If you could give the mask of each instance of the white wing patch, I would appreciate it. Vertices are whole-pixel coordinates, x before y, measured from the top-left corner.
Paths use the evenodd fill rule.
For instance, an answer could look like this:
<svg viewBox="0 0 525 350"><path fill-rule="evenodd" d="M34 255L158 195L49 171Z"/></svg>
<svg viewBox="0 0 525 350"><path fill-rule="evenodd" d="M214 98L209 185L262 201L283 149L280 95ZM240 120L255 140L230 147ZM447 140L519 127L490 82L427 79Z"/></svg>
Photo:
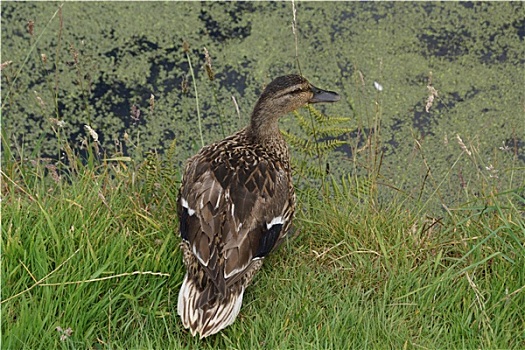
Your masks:
<svg viewBox="0 0 525 350"><path fill-rule="evenodd" d="M195 214L195 210L194 210L190 208L189 207L188 201L183 198L181 198L181 202L182 206L188 210L188 214L191 216Z"/></svg>
<svg viewBox="0 0 525 350"><path fill-rule="evenodd" d="M278 217L273 218L270 222L266 224L268 230L272 227L277 224L284 224L284 221L282 216L278 216Z"/></svg>

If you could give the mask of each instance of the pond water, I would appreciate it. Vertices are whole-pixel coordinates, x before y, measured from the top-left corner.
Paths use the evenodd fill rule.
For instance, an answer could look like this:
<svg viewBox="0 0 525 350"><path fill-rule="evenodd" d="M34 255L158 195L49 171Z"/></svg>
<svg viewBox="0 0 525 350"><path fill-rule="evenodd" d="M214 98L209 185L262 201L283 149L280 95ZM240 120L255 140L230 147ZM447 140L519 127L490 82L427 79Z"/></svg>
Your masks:
<svg viewBox="0 0 525 350"><path fill-rule="evenodd" d="M201 143L197 123L196 101L189 59L193 67L203 122L205 144L214 141L246 125L253 105L265 85L278 75L297 72L295 39L292 30L292 2L139 2L63 3L41 2L2 2L2 62L12 61L2 72L2 128L10 143L27 154L57 157L56 129L78 146L87 134L86 123L97 131L102 148L109 156L124 153L139 159L149 150L164 151L175 140L180 161L199 150ZM525 68L525 8L523 2L395 2L296 2L298 55L302 73L316 86L340 92L341 102L318 108L329 115L351 117L350 127L359 129L342 137L350 143L329 157L331 166L341 172L358 171L368 165L353 163L352 149L365 146L365 135L380 124L383 177L385 181L408 189L420 186L429 166L436 184L447 178L447 191L461 192L467 183L475 183L482 175L501 189L523 185L525 178ZM206 74L204 48L210 53L215 79L211 82ZM293 116L287 116L281 122L282 129L296 130ZM186 55L183 42L190 44ZM429 107L429 95L435 94Z"/></svg>

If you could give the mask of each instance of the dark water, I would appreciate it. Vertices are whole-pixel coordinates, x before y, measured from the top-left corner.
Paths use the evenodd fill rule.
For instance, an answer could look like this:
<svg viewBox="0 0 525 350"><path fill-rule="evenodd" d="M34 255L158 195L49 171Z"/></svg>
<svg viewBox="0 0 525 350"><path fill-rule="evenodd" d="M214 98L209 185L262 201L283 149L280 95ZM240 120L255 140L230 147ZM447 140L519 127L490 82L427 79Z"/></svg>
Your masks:
<svg viewBox="0 0 525 350"><path fill-rule="evenodd" d="M147 150L163 151L175 140L181 161L200 148L194 88L183 42L189 43L189 55L196 79L206 144L218 139L246 125L252 107L264 85L277 75L298 72L292 28L292 5L288 2L65 3L59 13L57 3L2 2L2 62L13 61L2 73L2 127L13 147L23 149L26 155L48 155L56 158L59 142L53 128L80 148L82 139L87 138L86 123L97 131L101 147L109 156L123 153L140 160ZM298 2L297 9L299 62L304 75L316 85L339 92L344 98L337 104L319 107L329 115L353 117L349 127L359 129L341 137L349 142L330 157L330 164L341 172L352 172L367 166L362 162L354 166L352 149L366 145L366 137L380 118L383 159L382 171L386 180L409 188L418 186L427 173L422 154L416 150L419 144L437 182L447 178L445 186L452 191L461 191L464 182L478 182L481 175L497 187L523 185L525 160L525 69L525 10L522 2L409 3L327 2ZM204 46L210 52L215 80L209 81L204 66ZM438 93L430 109L426 111L429 80ZM283 129L296 130L293 117L285 117L282 122ZM33 36L28 31L28 21L34 21ZM232 95L236 99L241 113L238 117ZM471 153L468 157L457 136ZM63 128L56 125L56 119L65 122Z"/></svg>

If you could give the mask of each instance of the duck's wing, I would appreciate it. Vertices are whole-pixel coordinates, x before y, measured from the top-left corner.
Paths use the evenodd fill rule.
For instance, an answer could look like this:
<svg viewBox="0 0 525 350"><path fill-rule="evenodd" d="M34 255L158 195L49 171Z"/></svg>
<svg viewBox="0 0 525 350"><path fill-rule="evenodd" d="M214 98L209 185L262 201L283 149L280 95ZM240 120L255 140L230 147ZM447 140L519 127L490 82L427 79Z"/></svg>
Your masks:
<svg viewBox="0 0 525 350"><path fill-rule="evenodd" d="M179 202L180 233L199 262L220 293L225 292L226 287L239 280L249 269L253 262L265 257L285 235L290 225L294 210L295 198L288 167L278 161L260 160L249 162L237 161L231 158L224 162L214 162L206 161L201 157L194 157L187 166L180 193Z"/></svg>

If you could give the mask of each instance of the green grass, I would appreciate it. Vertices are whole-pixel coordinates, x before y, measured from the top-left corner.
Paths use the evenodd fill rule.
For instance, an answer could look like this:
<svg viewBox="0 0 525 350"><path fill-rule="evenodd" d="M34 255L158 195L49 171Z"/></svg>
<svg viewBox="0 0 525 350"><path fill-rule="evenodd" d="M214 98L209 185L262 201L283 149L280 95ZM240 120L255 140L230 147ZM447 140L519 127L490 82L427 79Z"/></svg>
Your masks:
<svg viewBox="0 0 525 350"><path fill-rule="evenodd" d="M297 235L271 256L247 292L239 318L233 325L217 335L201 341L184 332L175 311L177 294L184 273L179 246L175 205L179 174L153 154L143 165L115 160L101 163L96 167L82 166L56 181L44 163L17 162L4 142L4 163L2 173L2 349L93 348L288 348L315 349L334 348L521 348L525 346L525 221L523 215L523 188L485 198L485 204L474 203L452 210L446 217L434 218L421 215L422 205L398 195L388 202L379 202L376 182L366 191L356 191L354 180L325 182L323 195L310 186L300 189L298 195L300 206L295 223ZM57 327L73 329L72 334L63 341Z"/></svg>

